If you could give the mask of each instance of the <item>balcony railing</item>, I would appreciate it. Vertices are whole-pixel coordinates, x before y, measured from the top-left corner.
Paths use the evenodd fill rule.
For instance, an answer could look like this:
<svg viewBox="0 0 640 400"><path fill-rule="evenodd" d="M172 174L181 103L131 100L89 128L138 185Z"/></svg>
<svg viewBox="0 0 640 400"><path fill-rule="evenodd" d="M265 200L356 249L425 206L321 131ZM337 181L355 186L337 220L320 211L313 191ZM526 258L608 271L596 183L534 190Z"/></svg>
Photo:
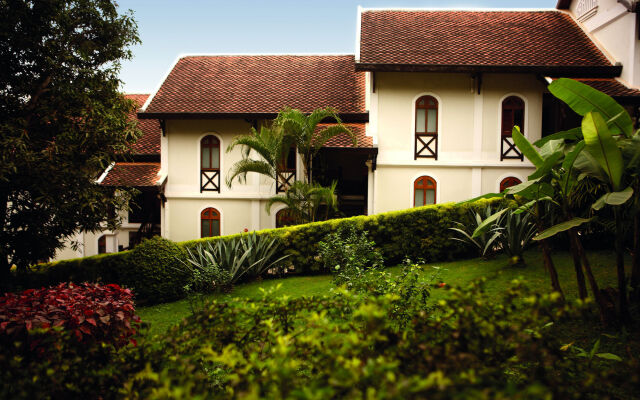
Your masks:
<svg viewBox="0 0 640 400"><path fill-rule="evenodd" d="M438 159L438 148L437 144L438 140L438 136L437 133L419 133L415 135L415 150L414 159L421 158L431 158Z"/></svg>
<svg viewBox="0 0 640 400"><path fill-rule="evenodd" d="M512 137L510 136L503 135L501 141L501 156L500 160L509 159L518 159L523 161L523 154L519 151L514 142Z"/></svg>
<svg viewBox="0 0 640 400"><path fill-rule="evenodd" d="M220 173L219 169L201 169L200 182L201 192L207 191L211 191L220 192Z"/></svg>
<svg viewBox="0 0 640 400"><path fill-rule="evenodd" d="M287 188L291 186L296 179L296 169L286 169L288 170L281 171L280 174L285 180L281 180L279 175L276 184L276 193L280 193L285 192Z"/></svg>

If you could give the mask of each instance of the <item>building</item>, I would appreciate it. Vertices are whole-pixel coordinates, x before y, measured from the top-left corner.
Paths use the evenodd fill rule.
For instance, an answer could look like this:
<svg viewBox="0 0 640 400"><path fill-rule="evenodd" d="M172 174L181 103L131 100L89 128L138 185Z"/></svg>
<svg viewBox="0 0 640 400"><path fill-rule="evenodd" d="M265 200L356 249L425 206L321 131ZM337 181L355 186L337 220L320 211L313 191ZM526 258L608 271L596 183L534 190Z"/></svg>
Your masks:
<svg viewBox="0 0 640 400"><path fill-rule="evenodd" d="M531 141L578 123L577 115L546 92L546 87L553 78L573 77L602 90L627 105L637 122L639 98L637 2L593 1L559 1L558 10L493 10L479 11L407 9L359 9L355 55L191 55L178 58L158 87L143 104L137 118L159 128L160 162L147 160L144 165L117 164L105 174L102 184L140 186L159 198L160 234L175 241L277 227L278 207L267 213L264 201L277 193L278 185L258 175L249 175L246 183L225 184L225 174L242 156L241 150L225 151L232 138L271 119L286 106L307 112L325 106L334 106L359 139L355 148L343 137L334 138L314 161L313 175L321 180L338 179L340 198L346 215L371 214L429 204L463 200L489 192L496 192L526 179L534 169L512 143L511 128L517 124ZM109 233L107 251L130 245L132 231L143 226L127 223L121 231ZM289 161L290 179L300 179L300 159ZM611 37L617 33L627 38L623 45Z"/></svg>

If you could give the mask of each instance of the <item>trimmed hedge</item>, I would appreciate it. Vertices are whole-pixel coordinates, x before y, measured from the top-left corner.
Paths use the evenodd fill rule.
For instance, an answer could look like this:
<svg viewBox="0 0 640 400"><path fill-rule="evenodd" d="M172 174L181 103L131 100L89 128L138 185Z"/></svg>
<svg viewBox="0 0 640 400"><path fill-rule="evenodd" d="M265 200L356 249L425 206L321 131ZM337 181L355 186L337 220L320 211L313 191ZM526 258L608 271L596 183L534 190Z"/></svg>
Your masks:
<svg viewBox="0 0 640 400"><path fill-rule="evenodd" d="M449 228L460 222L466 225L472 223L469 211L481 209L490 204L496 206L509 206L511 202L501 199L485 200L481 199L472 203L449 203L419 207L400 211L396 211L367 216L362 216L324 221L288 227L258 231L258 235L278 236L283 242L283 254L290 254L287 260L293 267L292 274L314 274L327 272L318 256L318 243L326 239L327 235L342 228L354 227L359 231L367 231L369 239L374 241L382 251L386 264L391 265L402 262L404 258L429 262L447 261L470 257L475 254L474 249L461 242L448 239L453 235ZM207 241L228 240L241 235L237 234L221 237L205 238L179 243L186 248L192 248L199 244Z"/></svg>
<svg viewBox="0 0 640 400"><path fill-rule="evenodd" d="M282 253L291 255L286 261L294 267L288 271L294 274L316 274L326 272L318 256L318 243L326 238L328 234L340 228L352 226L361 231L367 231L370 239L374 241L381 250L387 264L397 264L407 257L428 262L446 261L474 256L473 249L460 242L449 239L452 235L448 228L453 226L454 222L471 223L469 209L481 209L490 204L508 206L510 202L500 199L494 199L462 204L448 203L421 207L367 216L359 216L281 228L258 231L258 235L278 236L283 242ZM152 247L146 257L134 257L136 250L61 261L40 265L26 274L17 274L14 287L21 288L48 286L64 282L93 282L114 283L133 288L138 302L153 302L175 300L182 295L178 292L169 293L167 298L144 292L143 285L155 284L149 280L149 275L140 273L139 268L147 268L147 263L153 262L156 266L149 271L158 271ZM176 255L185 254L178 250L178 246L187 249L206 241L229 240L242 234L207 238L178 243L172 252ZM162 267L162 277L179 291L183 285L179 272Z"/></svg>

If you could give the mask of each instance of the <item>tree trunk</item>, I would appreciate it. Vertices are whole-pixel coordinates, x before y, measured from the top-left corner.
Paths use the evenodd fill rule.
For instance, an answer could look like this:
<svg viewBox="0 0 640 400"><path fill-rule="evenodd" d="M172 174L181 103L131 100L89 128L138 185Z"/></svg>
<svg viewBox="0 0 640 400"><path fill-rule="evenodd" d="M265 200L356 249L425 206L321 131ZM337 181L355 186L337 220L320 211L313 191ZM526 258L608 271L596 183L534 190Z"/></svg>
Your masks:
<svg viewBox="0 0 640 400"><path fill-rule="evenodd" d="M609 325L610 318L606 312L607 308L597 283L594 276L587 257L577 233L574 229L569 230L570 241L577 252L584 268L595 300L598 307L600 318L604 326Z"/></svg>
<svg viewBox="0 0 640 400"><path fill-rule="evenodd" d="M0 288L6 288L9 286L10 272L10 267L4 235L5 229L7 208L8 206L8 194L5 188L0 187L0 262Z"/></svg>
<svg viewBox="0 0 640 400"><path fill-rule="evenodd" d="M614 209L616 226L616 240L615 244L616 252L616 263L618 279L619 309L621 322L625 325L629 325L631 321L631 317L629 312L626 285L626 279L624 267L624 246L623 241L624 237L623 232L622 219L620 207L615 207Z"/></svg>
<svg viewBox="0 0 640 400"><path fill-rule="evenodd" d="M631 286L633 291L632 294L633 298L637 301L640 301L640 213L636 212L634 219L634 238L632 258Z"/></svg>
<svg viewBox="0 0 640 400"><path fill-rule="evenodd" d="M543 260L545 268L549 274L551 279L551 283L553 291L560 293L562 299L564 302L565 297L560 285L557 272L551 256L551 250L546 238L540 241L540 247L542 251L543 255ZM538 233L542 232L544 230L542 224L540 216L539 205L536 201L535 208L535 212L536 226Z"/></svg>
<svg viewBox="0 0 640 400"><path fill-rule="evenodd" d="M573 228L568 231L570 250L573 260L576 276L580 299L585 300L588 296L587 289L580 255L575 242L574 238L577 239L577 234Z"/></svg>

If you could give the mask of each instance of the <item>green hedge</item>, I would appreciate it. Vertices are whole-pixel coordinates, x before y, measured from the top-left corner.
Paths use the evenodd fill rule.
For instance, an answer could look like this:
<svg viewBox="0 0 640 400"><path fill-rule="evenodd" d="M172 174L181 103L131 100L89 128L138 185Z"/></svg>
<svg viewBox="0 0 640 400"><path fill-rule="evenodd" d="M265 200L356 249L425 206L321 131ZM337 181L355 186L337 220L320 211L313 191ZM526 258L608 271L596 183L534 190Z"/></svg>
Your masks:
<svg viewBox="0 0 640 400"><path fill-rule="evenodd" d="M449 240L453 233L447 228L454 226L454 222L471 223L469 210L485 208L488 204L507 206L505 200L495 199L463 204L449 203L427 206L373 215L331 220L283 228L258 231L257 235L267 235L280 237L283 243L283 253L291 256L286 260L294 267L290 272L296 274L315 274L324 272L321 262L317 258L318 250L317 243L325 239L327 234L343 227L354 226L359 230L367 231L369 236L382 251L386 264L397 264L407 257L428 262L445 261L473 256L475 250L457 241ZM152 257L141 258L133 257L135 250L131 251L60 261L37 266L30 273L16 275L16 287L21 288L45 286L67 281L80 283L84 281L110 283L116 283L134 288L139 288L146 283L152 283L146 275L138 273ZM228 240L241 234L220 237L200 239L178 243L183 248L191 248L205 241ZM139 290L136 298L138 302L156 302L161 300L155 295L147 296L144 290ZM172 275L166 267L162 275L166 277ZM178 297L179 293L170 293L169 298L174 299ZM181 282L170 282L170 284L181 285L182 279L176 279Z"/></svg>

